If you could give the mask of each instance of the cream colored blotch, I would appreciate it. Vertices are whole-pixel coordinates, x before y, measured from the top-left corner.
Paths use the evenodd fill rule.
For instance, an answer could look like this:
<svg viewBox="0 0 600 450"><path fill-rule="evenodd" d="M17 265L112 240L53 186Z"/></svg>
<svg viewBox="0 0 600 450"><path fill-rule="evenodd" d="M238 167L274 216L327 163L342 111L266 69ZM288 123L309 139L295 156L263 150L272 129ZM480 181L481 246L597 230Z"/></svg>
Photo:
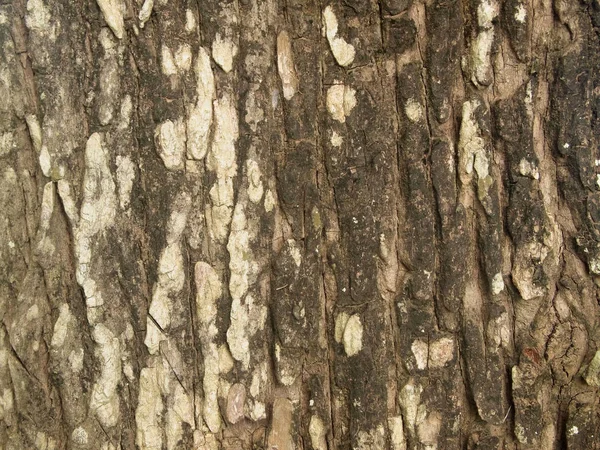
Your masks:
<svg viewBox="0 0 600 450"><path fill-rule="evenodd" d="M233 69L233 62L238 50L236 45L228 38L223 39L219 33L217 33L212 45L212 56L216 63L228 74Z"/></svg>
<svg viewBox="0 0 600 450"><path fill-rule="evenodd" d="M180 72L185 72L189 70L191 66L192 61L191 46L185 42L184 44L180 45L174 56L175 64Z"/></svg>
<svg viewBox="0 0 600 450"><path fill-rule="evenodd" d="M353 109L356 105L356 91L351 87L340 84L335 84L329 88L327 92L326 102L328 111L333 119L341 123L345 123L346 117L348 117Z"/></svg>
<svg viewBox="0 0 600 450"><path fill-rule="evenodd" d="M347 43L345 39L337 36L338 30L338 22L332 7L327 5L323 13L323 20L325 24L326 35L333 55L339 65L344 67L348 66L353 62L355 55L355 49L351 44Z"/></svg>
<svg viewBox="0 0 600 450"><path fill-rule="evenodd" d="M321 419L317 415L313 415L310 420L309 427L309 435L310 433L312 447L316 450L327 450L326 435L326 430Z"/></svg>
<svg viewBox="0 0 600 450"><path fill-rule="evenodd" d="M178 170L183 169L183 163L186 137L185 126L180 119L175 122L168 120L157 126L155 133L155 139L159 154L166 168L172 170Z"/></svg>
<svg viewBox="0 0 600 450"><path fill-rule="evenodd" d="M38 154L41 152L42 144L42 133L40 124L38 119L35 114L26 114L25 118L29 131L29 132L34 148Z"/></svg>
<svg viewBox="0 0 600 450"><path fill-rule="evenodd" d="M173 54L170 48L164 44L163 44L161 48L161 66L163 74L169 76L177 74L177 70L174 59Z"/></svg>
<svg viewBox="0 0 600 450"><path fill-rule="evenodd" d="M279 74L282 81L284 99L289 100L294 96L298 89L299 81L294 66L292 48L288 33L285 30L279 33L277 40L277 61Z"/></svg>
<svg viewBox="0 0 600 450"><path fill-rule="evenodd" d="M114 335L104 324L97 324L92 331L92 337L97 346L96 354L100 362L101 368L101 373L93 388L90 403L90 410L94 411L100 423L106 427L111 427L117 424L119 417L119 399L116 390L121 378L121 353L119 340Z"/></svg>
<svg viewBox="0 0 600 450"><path fill-rule="evenodd" d="M343 341L344 349L348 357L349 356L353 356L359 353L362 349L363 327L359 315L352 315L346 324L343 334Z"/></svg>
<svg viewBox="0 0 600 450"><path fill-rule="evenodd" d="M69 323L75 318L70 311L69 306L66 302L60 306L59 312L59 316L54 326L54 328L51 343L51 347L55 349L61 347L64 343L67 336L68 328Z"/></svg>
<svg viewBox="0 0 600 450"><path fill-rule="evenodd" d="M527 15L527 11L524 5L523 4L519 4L516 9L514 16L516 21L523 24L526 22Z"/></svg>
<svg viewBox="0 0 600 450"><path fill-rule="evenodd" d="M138 18L140 22L140 28L144 28L145 24L149 19L151 15L154 3L154 0L145 0L141 9L139 13Z"/></svg>
<svg viewBox="0 0 600 450"><path fill-rule="evenodd" d="M195 69L195 73L197 80L197 85L196 89L197 97L196 103L190 110L187 123L187 153L189 158L199 160L205 157L208 149L209 133L211 125L213 121L213 101L215 97L215 83L210 61L210 57L206 49L200 47L198 53Z"/></svg>
<svg viewBox="0 0 600 450"><path fill-rule="evenodd" d="M422 120L424 116L423 109L420 103L411 98L407 102L405 108L405 112L408 118L413 122L418 122Z"/></svg>
<svg viewBox="0 0 600 450"><path fill-rule="evenodd" d="M111 29L117 38L122 39L125 31L123 16L123 6L120 0L97 0L97 3L104 17L107 24Z"/></svg>

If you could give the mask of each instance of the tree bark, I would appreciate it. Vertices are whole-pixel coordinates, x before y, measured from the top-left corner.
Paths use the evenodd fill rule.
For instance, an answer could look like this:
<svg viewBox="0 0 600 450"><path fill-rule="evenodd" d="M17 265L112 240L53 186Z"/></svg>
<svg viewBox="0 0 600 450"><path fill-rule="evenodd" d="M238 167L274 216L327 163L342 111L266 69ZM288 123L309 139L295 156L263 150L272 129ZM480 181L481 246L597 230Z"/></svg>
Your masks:
<svg viewBox="0 0 600 450"><path fill-rule="evenodd" d="M600 342L598 297L600 290L600 3L596 0L484 0L276 1L100 0L95 1L17 0L0 3L0 447L8 449L394 449L599 449Z"/></svg>

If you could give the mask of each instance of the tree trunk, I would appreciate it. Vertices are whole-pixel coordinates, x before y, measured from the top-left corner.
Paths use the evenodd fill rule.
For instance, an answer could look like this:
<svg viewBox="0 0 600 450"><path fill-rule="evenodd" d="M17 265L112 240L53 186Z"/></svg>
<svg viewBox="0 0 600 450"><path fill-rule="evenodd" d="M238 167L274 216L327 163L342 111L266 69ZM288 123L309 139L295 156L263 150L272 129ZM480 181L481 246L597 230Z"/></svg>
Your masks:
<svg viewBox="0 0 600 450"><path fill-rule="evenodd" d="M598 296L600 292L600 5L598 0L351 0L320 4L309 0L95 1L18 0L0 2L0 443L2 449L424 449L600 449L600 341Z"/></svg>

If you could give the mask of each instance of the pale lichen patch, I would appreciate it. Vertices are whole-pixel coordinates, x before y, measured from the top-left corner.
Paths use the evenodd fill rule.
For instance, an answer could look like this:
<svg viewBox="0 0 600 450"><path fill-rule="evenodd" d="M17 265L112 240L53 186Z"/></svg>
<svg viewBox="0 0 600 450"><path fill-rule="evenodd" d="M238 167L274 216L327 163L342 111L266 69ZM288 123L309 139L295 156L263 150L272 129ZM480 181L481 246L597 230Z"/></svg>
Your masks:
<svg viewBox="0 0 600 450"><path fill-rule="evenodd" d="M68 357L68 361L71 369L76 374L80 372L83 368L84 352L82 348L71 351Z"/></svg>
<svg viewBox="0 0 600 450"><path fill-rule="evenodd" d="M427 369L429 348L427 342L418 339L413 342L411 346L411 350L416 361L417 367L420 370L424 370L426 367Z"/></svg>
<svg viewBox="0 0 600 450"><path fill-rule="evenodd" d="M54 210L55 202L54 203L55 195L55 185L53 182L49 182L44 185L41 208L39 229L43 232L47 231L50 225L50 221Z"/></svg>
<svg viewBox="0 0 600 450"><path fill-rule="evenodd" d="M69 323L70 323L75 319L71 312L68 304L65 303L60 306L59 312L59 316L54 326L52 338L51 343L51 347L56 348L61 347L64 343L67 335Z"/></svg>
<svg viewBox="0 0 600 450"><path fill-rule="evenodd" d="M234 197L233 186L233 179L237 172L236 153L235 144L238 138L238 122L237 111L229 95L225 93L221 98L214 101L215 132L212 144L207 156L207 168L215 173L217 178L209 193L212 205L209 211L208 220L210 233L213 238L221 243L226 239L231 218Z"/></svg>
<svg viewBox="0 0 600 450"><path fill-rule="evenodd" d="M405 108L405 112L410 121L414 122L418 122L422 120L424 116L423 108L421 104L412 98L410 98L406 103Z"/></svg>
<svg viewBox="0 0 600 450"><path fill-rule="evenodd" d="M121 378L121 350L119 339L104 325L100 323L95 325L92 334L93 341L98 345L97 352L101 367L101 373L93 388L90 403L90 408L96 415L101 424L106 427L110 427L115 426L119 418L119 399L116 390Z"/></svg>
<svg viewBox="0 0 600 450"><path fill-rule="evenodd" d="M88 444L88 434L86 430L81 426L79 426L72 431L71 435L71 439L74 444L84 446Z"/></svg>
<svg viewBox="0 0 600 450"><path fill-rule="evenodd" d="M533 163L524 158L522 158L519 164L519 173L524 176L532 178L539 181L540 176L538 167Z"/></svg>
<svg viewBox="0 0 600 450"><path fill-rule="evenodd" d="M302 255L299 247L294 239L288 239L287 242L287 249L295 264L298 269L301 265L302 261Z"/></svg>
<svg viewBox="0 0 600 450"><path fill-rule="evenodd" d="M503 279L503 277L501 273L497 273L493 278L492 283L492 294L497 295L505 289L505 285Z"/></svg>
<svg viewBox="0 0 600 450"><path fill-rule="evenodd" d="M386 447L385 430L382 424L380 424L368 431L364 430L360 430L357 434L356 444L353 448L356 450L363 450L382 449Z"/></svg>
<svg viewBox="0 0 600 450"><path fill-rule="evenodd" d="M50 11L48 7L43 0L27 0L27 13L25 17L25 23L28 29L36 32L44 36L49 37L52 41L56 40L57 32L57 26L51 23L52 19Z"/></svg>
<svg viewBox="0 0 600 450"><path fill-rule="evenodd" d="M179 71L184 72L189 70L191 66L192 61L191 46L186 43L182 43L179 47L175 54L174 58L175 64L179 70Z"/></svg>
<svg viewBox="0 0 600 450"><path fill-rule="evenodd" d="M333 131L331 135L330 142L332 146L340 148L343 143L343 139L342 136L335 131Z"/></svg>
<svg viewBox="0 0 600 450"><path fill-rule="evenodd" d="M264 402L255 401L253 402L252 403L252 407L250 411L250 418L256 422L267 418L267 412Z"/></svg>
<svg viewBox="0 0 600 450"><path fill-rule="evenodd" d="M428 364L430 368L440 368L445 366L454 359L454 340L447 337L444 337L429 343Z"/></svg>
<svg viewBox="0 0 600 450"><path fill-rule="evenodd" d="M346 355L350 357L359 353L362 349L363 326L359 316L355 314L350 316L345 326L342 339Z"/></svg>
<svg viewBox="0 0 600 450"><path fill-rule="evenodd" d="M180 382L173 382L171 379L170 384L175 386L170 388L170 397L168 403L168 407L166 415L166 421L165 432L167 440L167 450L176 450L183 436L183 423L190 425L194 424L192 403Z"/></svg>
<svg viewBox="0 0 600 450"><path fill-rule="evenodd" d="M128 93L123 99L121 103L120 114L120 120L118 126L119 130L125 130L129 129L133 107L131 96Z"/></svg>
<svg viewBox="0 0 600 450"><path fill-rule="evenodd" d="M596 387L600 387L600 350L598 350L589 364L585 373L584 379L588 385Z"/></svg>
<svg viewBox="0 0 600 450"><path fill-rule="evenodd" d="M227 332L227 340L232 356L238 361L240 361L245 369L249 368L250 356L250 345L249 340L259 329L263 329L266 321L267 313L266 307L261 305L255 305L255 299L250 295L246 295L244 303L239 299L233 298L230 316L232 320Z"/></svg>
<svg viewBox="0 0 600 450"><path fill-rule="evenodd" d="M25 118L34 149L39 154L42 148L42 132L40 124L38 119L35 114L26 114Z"/></svg>
<svg viewBox="0 0 600 450"><path fill-rule="evenodd" d="M350 114L356 105L356 91L352 88L338 83L330 87L327 92L326 102L328 111L333 119L341 123L344 123L346 119Z"/></svg>
<svg viewBox="0 0 600 450"><path fill-rule="evenodd" d="M58 193L62 201L64 210L69 220L74 228L78 225L79 219L79 214L76 207L75 202L71 194L70 187L69 183L66 180L62 179L57 182Z"/></svg>
<svg viewBox="0 0 600 450"><path fill-rule="evenodd" d="M266 212L271 212L273 209L275 205L275 199L273 194L271 190L269 189L268 189L265 195L264 203L264 207Z"/></svg>
<svg viewBox="0 0 600 450"><path fill-rule="evenodd" d="M528 300L544 295L545 291L545 287L536 282L536 265L543 264L549 253L549 247L540 242L533 241L522 245L517 249L511 274L513 282L519 291L523 299Z"/></svg>
<svg viewBox="0 0 600 450"><path fill-rule="evenodd" d="M219 373L224 374L229 373L234 367L234 360L226 344L222 344L218 349L219 359Z"/></svg>
<svg viewBox="0 0 600 450"><path fill-rule="evenodd" d="M174 121L168 120L157 126L155 133L155 140L158 152L166 168L172 170L181 170L184 166L184 159L186 143L186 133L185 126L181 120Z"/></svg>
<svg viewBox="0 0 600 450"><path fill-rule="evenodd" d="M353 61L355 57L355 48L343 38L338 36L338 20L331 6L327 6L323 12L323 19L325 26L325 32L333 55L339 65L345 67L350 65Z"/></svg>
<svg viewBox="0 0 600 450"><path fill-rule="evenodd" d="M245 111L244 120L249 124L252 131L256 131L259 123L265 119L265 114L263 109L257 97L257 90L258 86L254 85L249 91L246 97L245 107Z"/></svg>
<svg viewBox="0 0 600 450"><path fill-rule="evenodd" d="M482 0L479 4L477 8L477 13L478 25L483 28L488 28L492 26L492 21L498 16L499 12L499 5L493 0Z"/></svg>
<svg viewBox="0 0 600 450"><path fill-rule="evenodd" d="M152 367L143 368L140 373L139 384L139 388L138 405L135 416L137 428L136 429L136 443L142 450L157 449L162 449L163 437L162 427L160 422L164 407L160 386L165 384L164 379L163 368L159 365Z"/></svg>
<svg viewBox="0 0 600 450"><path fill-rule="evenodd" d="M92 260L93 238L98 233L103 231L113 223L116 213L116 201L115 186L108 163L108 156L100 133L93 133L87 141L85 155L85 171L83 185L83 199L77 224L74 231L75 253L77 260L76 278L79 285L83 288L86 299L86 304L90 307L95 307L103 304L101 293L97 288L89 273ZM59 192L62 198L69 200L70 196L67 183L59 184ZM70 201L65 204L65 209L71 218L74 212L69 213Z"/></svg>
<svg viewBox="0 0 600 450"><path fill-rule="evenodd" d="M334 338L337 343L342 343L343 336L345 328L350 316L346 312L342 312L337 315L335 322L334 333Z"/></svg>
<svg viewBox="0 0 600 450"><path fill-rule="evenodd" d="M195 30L196 28L196 19L194 14L192 10L187 8L186 12L186 16L185 29L187 32L191 32Z"/></svg>
<svg viewBox="0 0 600 450"><path fill-rule="evenodd" d="M216 271L208 264L204 262L197 262L195 266L195 282L197 291L196 300L196 308L199 324L198 334L203 346L204 362L204 372L203 385L205 397L203 407L203 413L204 419L211 432L217 433L221 426L221 421L218 403L220 360L221 355L217 346L214 342L218 332L216 321L218 312L217 303L222 294L221 281Z"/></svg>
<svg viewBox="0 0 600 450"><path fill-rule="evenodd" d="M117 38L122 39L125 31L123 15L123 3L119 0L97 0L97 3L103 15L106 22Z"/></svg>
<svg viewBox="0 0 600 450"><path fill-rule="evenodd" d="M48 179L51 175L52 163L50 154L46 146L42 146L40 151L39 158L39 162L42 172Z"/></svg>
<svg viewBox="0 0 600 450"><path fill-rule="evenodd" d="M227 38L223 38L220 33L217 33L212 44L212 56L216 63L228 74L233 69L233 61L238 51L237 45Z"/></svg>
<svg viewBox="0 0 600 450"><path fill-rule="evenodd" d="M492 46L494 39L494 27L493 20L499 15L499 7L497 2L492 0L482 0L479 4L477 10L477 18L480 31L471 43L469 57L469 61L471 73L471 81L476 85L482 85L486 86L490 84L492 80L492 71L490 55Z"/></svg>
<svg viewBox="0 0 600 450"><path fill-rule="evenodd" d="M285 30L279 33L277 40L277 60L278 70L282 83L284 98L289 101L294 96L298 89L299 81L295 71L291 42L288 34Z"/></svg>
<svg viewBox="0 0 600 450"><path fill-rule="evenodd" d="M487 334L489 340L493 342L497 346L509 347L511 340L512 334L509 321L508 314L505 312L488 323Z"/></svg>
<svg viewBox="0 0 600 450"><path fill-rule="evenodd" d="M170 326L173 306L172 297L182 290L185 283L184 261L180 241L181 236L186 226L188 213L191 206L191 197L185 192L179 194L173 204L173 208L167 226L167 245L163 250L160 257L158 267L158 279L154 287L149 312L149 316L147 320L147 332L145 342L150 354L156 354L159 349L160 341L167 339L157 325L163 330Z"/></svg>
<svg viewBox="0 0 600 450"><path fill-rule="evenodd" d="M438 438L442 423L442 415L437 411L432 411L424 417L422 419L417 425L417 433L420 443L425 445L425 448L437 448Z"/></svg>
<svg viewBox="0 0 600 450"><path fill-rule="evenodd" d="M0 133L0 157L4 156L17 147L15 142L14 135L12 132L6 132L4 133Z"/></svg>
<svg viewBox="0 0 600 450"><path fill-rule="evenodd" d="M524 4L518 4L515 11L514 17L516 21L523 24L526 22L527 12L526 8Z"/></svg>
<svg viewBox="0 0 600 450"><path fill-rule="evenodd" d="M231 274L229 288L231 295L233 299L241 299L247 293L249 284L249 279L254 261L251 258L252 255L249 242L250 238L246 216L244 208L240 203L236 208L232 222L231 231L227 247L230 257L230 268Z"/></svg>
<svg viewBox="0 0 600 450"><path fill-rule="evenodd" d="M221 297L222 293L221 281L216 271L208 264L204 262L197 262L195 266L195 281L197 293L196 298L196 305L198 317L204 333L211 338L215 337L217 333L215 326L215 322L217 317L217 300Z"/></svg>
<svg viewBox="0 0 600 450"><path fill-rule="evenodd" d="M257 304L252 294L248 293L249 288L255 281L259 270L259 266L253 255L250 243L256 236L256 225L248 222L245 210L245 201L240 201L236 206L232 221L227 248L230 257L229 264L230 273L229 290L232 300L230 316L230 325L227 331L227 342L233 358L241 362L244 368L248 370L250 359L250 351L249 339L259 330L263 329L266 321L267 313L267 307L261 304Z"/></svg>
<svg viewBox="0 0 600 450"><path fill-rule="evenodd" d="M313 449L318 450L327 450L326 434L326 430L322 420L316 415L312 415L309 424L309 432Z"/></svg>
<svg viewBox="0 0 600 450"><path fill-rule="evenodd" d="M479 100L471 100L463 103L463 114L460 131L458 147L459 147L459 158L461 169L461 177L466 181L470 180L470 176L474 168L478 178L478 196L481 201L488 195L488 190L493 181L489 173L489 161L484 138L475 117L475 111L480 105Z"/></svg>
<svg viewBox="0 0 600 450"><path fill-rule="evenodd" d="M246 162L246 169L248 181L248 196L251 202L256 203L260 202L264 192L263 185L261 179L261 172L257 162L249 158Z"/></svg>
<svg viewBox="0 0 600 450"><path fill-rule="evenodd" d="M421 396L423 389L421 385L416 383L411 379L400 391L398 395L398 400L402 409L405 425L410 432L414 433L419 411L419 407L421 402Z"/></svg>
<svg viewBox="0 0 600 450"><path fill-rule="evenodd" d="M197 97L196 103L191 107L188 115L187 128L187 151L188 157L196 160L200 160L204 158L207 152L210 127L213 121L213 102L215 95L215 83L210 61L210 57L206 49L200 47L198 53L195 68L195 72L197 83L196 89Z"/></svg>
<svg viewBox="0 0 600 450"><path fill-rule="evenodd" d="M403 423L402 416L396 416L388 418L388 427L390 431L390 438L392 450L406 450L406 439L404 435Z"/></svg>
<svg viewBox="0 0 600 450"><path fill-rule="evenodd" d="M149 19L151 15L154 4L154 0L145 0L140 11L138 15L138 18L140 22L140 28L144 28L145 24Z"/></svg>
<svg viewBox="0 0 600 450"><path fill-rule="evenodd" d="M131 191L133 186L133 182L135 178L135 167L129 156L117 156L116 160L117 168L116 174L117 178L117 183L119 194L119 202L122 209L126 209L130 203Z"/></svg>
<svg viewBox="0 0 600 450"><path fill-rule="evenodd" d="M177 73L177 69L173 55L171 49L167 45L163 44L161 48L161 66L163 74L167 76L176 75Z"/></svg>

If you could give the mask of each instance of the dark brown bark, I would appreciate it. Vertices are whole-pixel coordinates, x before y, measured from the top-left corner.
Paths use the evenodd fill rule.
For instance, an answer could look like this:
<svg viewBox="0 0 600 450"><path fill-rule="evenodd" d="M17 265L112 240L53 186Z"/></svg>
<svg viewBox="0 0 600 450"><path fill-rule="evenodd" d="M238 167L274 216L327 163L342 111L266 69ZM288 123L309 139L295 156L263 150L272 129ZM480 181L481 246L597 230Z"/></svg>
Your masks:
<svg viewBox="0 0 600 450"><path fill-rule="evenodd" d="M317 3L310 1L93 1L17 0L0 4L0 447L8 449L430 449L599 449L600 349L598 292L600 276L600 5L597 0L394 0Z"/></svg>

